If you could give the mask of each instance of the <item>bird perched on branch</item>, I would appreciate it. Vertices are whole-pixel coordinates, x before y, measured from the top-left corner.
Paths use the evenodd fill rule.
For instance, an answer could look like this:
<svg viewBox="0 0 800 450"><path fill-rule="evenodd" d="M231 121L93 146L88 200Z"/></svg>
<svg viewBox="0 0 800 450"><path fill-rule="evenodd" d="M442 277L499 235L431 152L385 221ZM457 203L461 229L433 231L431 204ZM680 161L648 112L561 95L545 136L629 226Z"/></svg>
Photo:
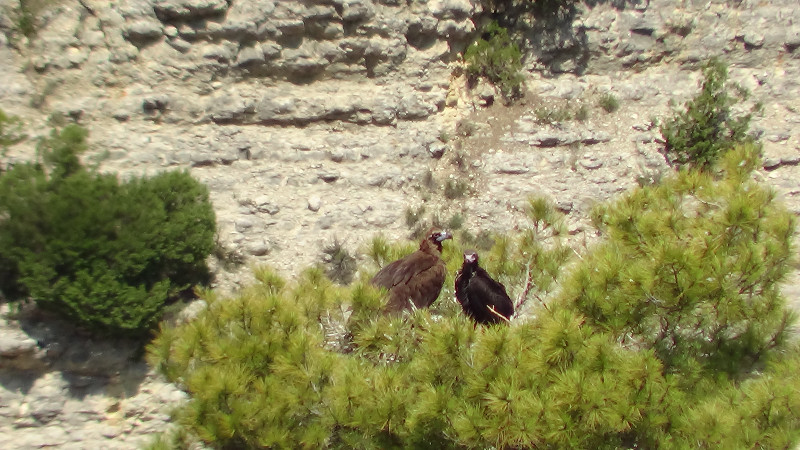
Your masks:
<svg viewBox="0 0 800 450"><path fill-rule="evenodd" d="M389 290L389 299L384 311L388 313L399 313L403 311L429 307L438 297L443 286L447 271L445 262L441 259L442 241L453 238L450 233L432 227L421 242L418 250L387 265L376 274L371 281L374 285L384 287Z"/></svg>
<svg viewBox="0 0 800 450"><path fill-rule="evenodd" d="M461 304L463 311L477 323L490 324L508 322L514 311L513 303L502 284L492 279L486 271L478 265L478 254L473 250L466 250L464 254L464 259L462 267L457 273L455 281L455 293L457 301Z"/></svg>

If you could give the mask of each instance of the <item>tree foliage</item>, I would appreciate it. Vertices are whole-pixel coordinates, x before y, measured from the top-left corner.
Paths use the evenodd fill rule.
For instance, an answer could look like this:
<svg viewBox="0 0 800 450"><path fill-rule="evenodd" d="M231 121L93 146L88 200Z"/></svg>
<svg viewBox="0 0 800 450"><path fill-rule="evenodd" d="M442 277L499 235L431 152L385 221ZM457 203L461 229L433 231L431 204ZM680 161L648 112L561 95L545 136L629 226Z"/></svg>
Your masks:
<svg viewBox="0 0 800 450"><path fill-rule="evenodd" d="M597 209L595 218L609 238L565 286L566 296L578 310L596 325L653 350L668 370L737 373L757 362L771 349L784 341L790 319L777 283L789 272L794 217L776 201L774 192L759 186L749 178L759 150L753 146L747 145L727 154L722 161L720 179L711 174L697 171L682 172L656 186L640 189L618 201Z"/></svg>
<svg viewBox="0 0 800 450"><path fill-rule="evenodd" d="M114 334L135 335L147 331L155 324L166 301L178 292L206 279L208 272L204 262L214 246L215 219L206 188L185 172L165 172L150 178L135 178L121 184L115 175L95 173L83 167L78 156L87 146L85 129L70 124L39 143L39 161L14 166L0 177L0 247L4 249L0 262L0 288L5 296L12 298L30 296L43 308L54 310L92 330Z"/></svg>
<svg viewBox="0 0 800 450"><path fill-rule="evenodd" d="M716 163L723 152L739 144L745 143L751 140L747 133L752 115L760 109L760 105L755 105L752 110L746 113L736 114L733 109L734 105L748 98L748 93L742 88L728 81L727 65L718 59L712 59L702 69L704 77L700 84L700 92L692 99L686 102L683 111L676 111L674 116L659 127L665 143L664 152L668 162L679 167L696 167L702 169L708 169Z"/></svg>
<svg viewBox="0 0 800 450"><path fill-rule="evenodd" d="M164 326L148 352L150 362L189 392L192 399L175 414L181 430L173 445L190 447L192 438L215 448L309 447L314 448L784 448L796 446L800 432L800 390L793 381L800 364L800 349L785 342L789 322L777 285L787 268L793 220L769 191L750 181L750 172L757 163L753 147L744 147L729 155L720 173L680 172L659 187L641 189L597 211L604 242L576 261L559 241L564 226L559 214L548 202L534 198L529 205L530 228L498 238L493 249L481 258L488 271L505 281L513 298L538 297L548 306L538 306L506 327L476 327L449 299L453 292L446 289L433 308L398 317L381 316L382 292L362 280L343 287L328 280L321 269L308 270L292 283L262 268L258 283L232 299L209 298L209 308L193 322L174 328ZM371 246L372 259L379 261L398 255L383 238ZM450 272L458 269L461 249L458 244L443 247ZM559 259L558 268L544 269L550 259ZM560 272L568 261L574 261L565 278ZM357 279L369 280L369 269Z"/></svg>

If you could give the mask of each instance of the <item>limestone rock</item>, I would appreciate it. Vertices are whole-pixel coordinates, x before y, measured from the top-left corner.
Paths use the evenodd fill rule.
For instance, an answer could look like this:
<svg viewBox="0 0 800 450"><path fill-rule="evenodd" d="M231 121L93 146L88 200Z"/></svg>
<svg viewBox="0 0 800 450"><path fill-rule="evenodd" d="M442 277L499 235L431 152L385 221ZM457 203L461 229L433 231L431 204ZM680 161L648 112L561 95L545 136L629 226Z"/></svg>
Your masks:
<svg viewBox="0 0 800 450"><path fill-rule="evenodd" d="M43 370L47 365L45 358L45 352L39 348L38 343L28 335L16 328L0 327L0 369L11 369L24 371L31 370Z"/></svg>
<svg viewBox="0 0 800 450"><path fill-rule="evenodd" d="M315 212L319 211L320 208L322 204L322 201L319 195L312 195L308 200L308 204L307 206L309 210Z"/></svg>
<svg viewBox="0 0 800 450"><path fill-rule="evenodd" d="M264 63L266 60L265 53L261 47L247 47L240 49L235 63L239 66L256 65Z"/></svg>
<svg viewBox="0 0 800 450"><path fill-rule="evenodd" d="M256 256L263 256L269 253L271 248L270 244L265 240L261 239L253 242L248 243L246 247L246 252L251 255Z"/></svg>
<svg viewBox="0 0 800 450"><path fill-rule="evenodd" d="M235 228L237 232L244 233L251 229L255 226L255 222L251 219L247 217L241 217L235 221Z"/></svg>
<svg viewBox="0 0 800 450"><path fill-rule="evenodd" d="M227 0L154 0L154 9L157 15L164 20L174 19L187 20L220 15L226 12L229 6Z"/></svg>
<svg viewBox="0 0 800 450"><path fill-rule="evenodd" d="M342 3L342 20L346 22L359 22L366 21L374 17L375 13L374 7L369 0L347 0Z"/></svg>
<svg viewBox="0 0 800 450"><path fill-rule="evenodd" d="M433 0L428 3L428 7L434 16L439 19L453 19L462 20L471 16L476 8L470 0Z"/></svg>
<svg viewBox="0 0 800 450"><path fill-rule="evenodd" d="M136 44L145 44L160 38L163 36L164 32L163 26L157 21L151 21L139 20L127 25L123 32L124 35L127 39Z"/></svg>

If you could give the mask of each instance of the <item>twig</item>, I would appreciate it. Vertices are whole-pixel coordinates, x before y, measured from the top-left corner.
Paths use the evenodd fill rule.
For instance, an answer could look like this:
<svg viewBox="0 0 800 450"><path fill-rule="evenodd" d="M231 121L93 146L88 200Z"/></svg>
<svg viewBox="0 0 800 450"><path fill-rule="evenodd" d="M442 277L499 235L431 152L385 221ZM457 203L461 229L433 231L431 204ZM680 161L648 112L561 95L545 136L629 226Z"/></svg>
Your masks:
<svg viewBox="0 0 800 450"><path fill-rule="evenodd" d="M539 301L542 306L546 311L551 312L549 308L542 298L538 295L534 293L534 297Z"/></svg>
<svg viewBox="0 0 800 450"><path fill-rule="evenodd" d="M505 321L509 323L510 323L510 319L501 314L497 312L493 306L489 305L488 304L487 308L491 313Z"/></svg>
<svg viewBox="0 0 800 450"><path fill-rule="evenodd" d="M549 308L542 298L537 294L535 292L531 292L531 288L536 286L532 279L530 271L530 263L527 263L526 266L526 276L525 274L526 283L525 287L523 291L519 296L517 301L515 304L515 311L519 311L522 306L527 302L529 294L536 298L545 310L550 312Z"/></svg>

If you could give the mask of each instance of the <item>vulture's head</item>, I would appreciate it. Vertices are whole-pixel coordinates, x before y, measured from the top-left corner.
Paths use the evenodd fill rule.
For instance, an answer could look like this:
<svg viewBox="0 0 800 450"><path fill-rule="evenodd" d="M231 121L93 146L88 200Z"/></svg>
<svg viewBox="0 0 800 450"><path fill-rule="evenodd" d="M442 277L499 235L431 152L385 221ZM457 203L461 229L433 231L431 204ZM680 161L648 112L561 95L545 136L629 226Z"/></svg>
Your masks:
<svg viewBox="0 0 800 450"><path fill-rule="evenodd" d="M424 246L431 245L435 248L440 252L442 251L442 242L448 239L452 239L452 234L444 230L440 230L436 228L431 228L427 234L421 245L421 249Z"/></svg>
<svg viewBox="0 0 800 450"><path fill-rule="evenodd" d="M476 251L474 250L466 250L463 255L464 257L464 265L477 265L478 263L478 255Z"/></svg>

